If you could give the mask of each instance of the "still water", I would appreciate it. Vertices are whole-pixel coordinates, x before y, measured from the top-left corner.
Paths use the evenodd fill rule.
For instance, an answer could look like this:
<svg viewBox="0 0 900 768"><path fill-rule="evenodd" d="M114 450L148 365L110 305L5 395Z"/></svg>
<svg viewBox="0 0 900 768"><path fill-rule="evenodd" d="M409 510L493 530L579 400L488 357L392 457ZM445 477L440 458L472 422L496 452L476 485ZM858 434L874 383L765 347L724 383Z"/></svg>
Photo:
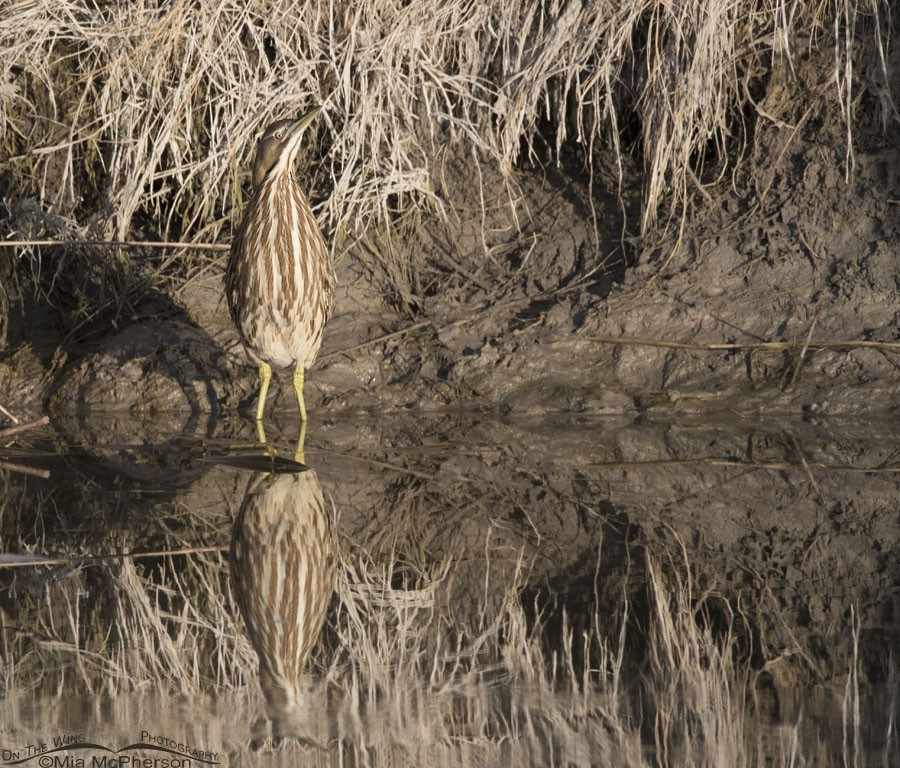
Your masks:
<svg viewBox="0 0 900 768"><path fill-rule="evenodd" d="M471 414L398 413L381 419L357 414L312 421L305 443L306 472L291 472L298 425L267 425L279 461L259 451L251 424L203 424L192 434L166 435L164 424L120 421L34 430L0 446L0 499L2 650L0 654L0 765L136 765L138 757L184 765L495 766L899 765L900 601L899 439L886 423L744 422L734 418L694 423L572 417L515 420ZM46 474L47 478L8 468L10 463Z"/></svg>

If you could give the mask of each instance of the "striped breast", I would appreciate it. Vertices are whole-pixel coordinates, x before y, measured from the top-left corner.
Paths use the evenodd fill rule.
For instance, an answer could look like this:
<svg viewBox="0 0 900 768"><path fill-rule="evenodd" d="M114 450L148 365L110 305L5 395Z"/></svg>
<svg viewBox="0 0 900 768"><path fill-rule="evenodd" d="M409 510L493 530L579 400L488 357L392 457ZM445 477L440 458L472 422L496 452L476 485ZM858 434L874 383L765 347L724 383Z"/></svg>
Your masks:
<svg viewBox="0 0 900 768"><path fill-rule="evenodd" d="M253 358L283 367L312 364L321 345L323 329L333 309L334 281L331 259L321 231L304 195L289 174L267 176L254 191L233 241L226 274L226 290L231 314L243 342Z"/></svg>
<svg viewBox="0 0 900 768"><path fill-rule="evenodd" d="M267 700L273 705L291 706L296 703L298 676L321 630L333 590L335 577L335 552L331 522L315 472L260 477L248 490L233 529L231 556L232 575L237 601L244 619L247 632L259 658L261 682Z"/></svg>

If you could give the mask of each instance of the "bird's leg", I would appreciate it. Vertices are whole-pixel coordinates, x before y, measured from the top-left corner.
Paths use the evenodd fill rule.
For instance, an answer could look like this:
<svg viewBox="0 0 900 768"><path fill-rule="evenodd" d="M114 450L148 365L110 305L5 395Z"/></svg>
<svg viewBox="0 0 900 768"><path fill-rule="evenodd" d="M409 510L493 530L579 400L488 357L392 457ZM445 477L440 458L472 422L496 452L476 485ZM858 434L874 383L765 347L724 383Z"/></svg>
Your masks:
<svg viewBox="0 0 900 768"><path fill-rule="evenodd" d="M295 369L293 379L293 384L297 400L300 413L301 422L305 424L307 417L303 393L304 379L304 365L300 362Z"/></svg>
<svg viewBox="0 0 900 768"><path fill-rule="evenodd" d="M299 463L305 465L305 439L307 428L307 422L302 420L294 457L294 460Z"/></svg>
<svg viewBox="0 0 900 768"><path fill-rule="evenodd" d="M277 456L277 448L273 445L269 445L266 435L263 421L261 419L256 421L257 436L259 445L264 449L264 453L269 456L270 459L275 459Z"/></svg>
<svg viewBox="0 0 900 768"><path fill-rule="evenodd" d="M259 366L260 391L256 417L257 422L262 422L267 392L272 374L271 368L269 364L265 362L261 362Z"/></svg>
<svg viewBox="0 0 900 768"><path fill-rule="evenodd" d="M256 423L257 435L258 443L263 446L267 446L267 438L265 432L264 425L262 420L258 420Z"/></svg>

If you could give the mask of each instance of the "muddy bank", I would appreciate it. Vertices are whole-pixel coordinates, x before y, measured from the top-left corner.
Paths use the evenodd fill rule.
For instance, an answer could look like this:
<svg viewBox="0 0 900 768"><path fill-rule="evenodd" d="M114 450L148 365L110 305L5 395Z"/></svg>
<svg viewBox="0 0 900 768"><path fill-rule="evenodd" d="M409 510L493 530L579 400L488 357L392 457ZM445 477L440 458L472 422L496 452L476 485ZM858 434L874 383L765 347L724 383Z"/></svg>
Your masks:
<svg viewBox="0 0 900 768"><path fill-rule="evenodd" d="M845 181L847 134L834 101L809 102L803 90L774 81L766 96L744 167L698 189L684 220L638 245L639 178L628 168L621 188L607 158L596 158L594 185L588 184L583 157L574 148L560 167L516 174L512 185L484 166L475 187L466 151L444 158L437 193L447 202L447 217L422 222L392 245L375 237L340 250L337 312L326 332L322 357L307 378L311 463L320 451L354 458L321 463L348 532L369 544L396 529L436 557L498 546L500 568L516 568L518 551L534 562L533 580L566 595L592 577L597 548L618 536L637 538L660 555L689 563L700 589L722 594L733 611L747 614L748 644L761 662L794 653L804 669L826 677L846 669L849 634L836 644L834 628L847 626L852 612L873 635L873 659L897 628L898 542L895 413L898 393L896 296L900 271L900 132L895 125L858 127L851 175ZM0 403L23 418L49 413L62 443L77 446L116 473L136 462L117 445L141 441L165 446L175 433L252 443L256 377L243 355L223 301L220 258L178 287L131 285L115 314L85 320L75 335L64 305L40 301L4 271L5 351L0 362ZM287 376L281 375L268 410L270 435L287 444L297 428ZM384 273L377 248L406 248L409 266L407 277ZM404 469L399 474L360 469L359 452ZM410 443L442 446L408 461L389 450ZM463 593L484 582L485 573L474 571L457 583Z"/></svg>
<svg viewBox="0 0 900 768"><path fill-rule="evenodd" d="M317 411L463 407L529 414L551 410L592 414L692 412L850 416L893 412L896 404L897 312L900 176L900 127L864 117L876 95L861 93L858 119L849 127L829 83L822 80L828 57L816 54L772 70L746 145L733 148L743 158L720 156L695 186L689 208L640 240L642 178L635 164L619 167L598 147L590 159L577 144L565 147L559 161L504 177L488 163L474 163L471 148L461 142L434 158L435 215L337 243L338 297L320 359L308 378L308 400ZM178 281L161 271L154 251L147 251L146 269L131 274L135 262L88 247L49 250L46 255L72 278L30 285L24 264L4 262L0 333L6 348L0 360L0 403L26 417L46 409L59 421L104 412L193 414L250 413L257 383L228 318L222 287L223 253L216 252ZM25 201L10 213L16 230L71 237L66 224ZM290 407L282 387L277 387L273 411Z"/></svg>

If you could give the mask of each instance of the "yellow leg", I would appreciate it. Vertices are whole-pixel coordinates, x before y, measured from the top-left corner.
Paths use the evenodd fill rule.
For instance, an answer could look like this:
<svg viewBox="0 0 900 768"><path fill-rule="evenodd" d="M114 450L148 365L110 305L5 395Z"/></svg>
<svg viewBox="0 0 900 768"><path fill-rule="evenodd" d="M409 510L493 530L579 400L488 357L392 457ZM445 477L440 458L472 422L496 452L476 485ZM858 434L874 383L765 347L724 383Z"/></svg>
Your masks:
<svg viewBox="0 0 900 768"><path fill-rule="evenodd" d="M304 367L302 363L298 364L294 372L293 383L300 413L301 422L304 423L307 421L307 414L303 395L304 375Z"/></svg>
<svg viewBox="0 0 900 768"><path fill-rule="evenodd" d="M263 422L262 420L257 420L256 423L257 435L260 446L264 449L264 453L270 457L270 459L275 459L277 456L277 449L275 446L268 443Z"/></svg>
<svg viewBox="0 0 900 768"><path fill-rule="evenodd" d="M305 439L307 428L307 421L301 422L300 431L294 457L294 460L301 464L305 464L305 450L304 452Z"/></svg>
<svg viewBox="0 0 900 768"><path fill-rule="evenodd" d="M266 362L261 362L259 366L260 389L259 398L256 416L256 422L262 422L267 392L272 374L271 367Z"/></svg>

